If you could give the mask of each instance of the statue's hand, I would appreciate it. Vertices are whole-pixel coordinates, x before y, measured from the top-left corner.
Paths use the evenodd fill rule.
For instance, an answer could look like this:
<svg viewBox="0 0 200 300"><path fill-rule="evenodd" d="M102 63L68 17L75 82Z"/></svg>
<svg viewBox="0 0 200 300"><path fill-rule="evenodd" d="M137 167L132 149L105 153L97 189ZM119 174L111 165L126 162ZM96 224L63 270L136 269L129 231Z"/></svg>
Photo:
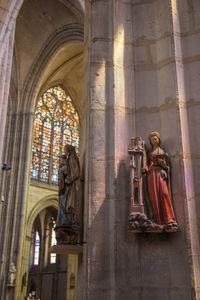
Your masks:
<svg viewBox="0 0 200 300"><path fill-rule="evenodd" d="M158 159L158 165L160 165L163 169L167 170L169 168L165 160L161 159Z"/></svg>
<svg viewBox="0 0 200 300"><path fill-rule="evenodd" d="M143 169L142 167L142 173L147 173L148 171L148 167L144 167Z"/></svg>
<svg viewBox="0 0 200 300"><path fill-rule="evenodd" d="M69 185L70 183L71 185L72 181L71 176L66 176L65 181L65 183Z"/></svg>
<svg viewBox="0 0 200 300"><path fill-rule="evenodd" d="M66 184L70 185L72 182L70 179L67 179L65 180Z"/></svg>
<svg viewBox="0 0 200 300"><path fill-rule="evenodd" d="M161 169L161 177L165 180L167 180L167 174L165 170Z"/></svg>

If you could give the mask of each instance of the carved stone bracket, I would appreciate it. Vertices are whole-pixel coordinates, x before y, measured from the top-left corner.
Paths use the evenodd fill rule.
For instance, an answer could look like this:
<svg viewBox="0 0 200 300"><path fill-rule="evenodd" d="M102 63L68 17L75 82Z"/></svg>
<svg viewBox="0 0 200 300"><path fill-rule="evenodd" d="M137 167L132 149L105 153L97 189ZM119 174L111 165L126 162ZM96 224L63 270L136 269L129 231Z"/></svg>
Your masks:
<svg viewBox="0 0 200 300"><path fill-rule="evenodd" d="M169 224L165 225L159 225L156 223L148 219L145 213L131 213L129 219L129 229L134 232L150 232L157 233L165 231L166 232L175 232L178 230L178 226L174 223Z"/></svg>
<svg viewBox="0 0 200 300"><path fill-rule="evenodd" d="M129 229L135 232L162 232L163 230L163 226L157 224L152 222L152 221L148 219L145 213L132 213L130 214L129 223Z"/></svg>
<svg viewBox="0 0 200 300"><path fill-rule="evenodd" d="M79 228L75 223L74 225L66 226L59 226L55 228L57 244L60 245L66 245L71 244L76 245L78 242L79 232Z"/></svg>
<svg viewBox="0 0 200 300"><path fill-rule="evenodd" d="M63 244L61 245L55 245L50 247L49 249L49 253L63 254L66 255L72 254L81 255L83 251L83 246L81 245L75 245L69 244L65 245Z"/></svg>

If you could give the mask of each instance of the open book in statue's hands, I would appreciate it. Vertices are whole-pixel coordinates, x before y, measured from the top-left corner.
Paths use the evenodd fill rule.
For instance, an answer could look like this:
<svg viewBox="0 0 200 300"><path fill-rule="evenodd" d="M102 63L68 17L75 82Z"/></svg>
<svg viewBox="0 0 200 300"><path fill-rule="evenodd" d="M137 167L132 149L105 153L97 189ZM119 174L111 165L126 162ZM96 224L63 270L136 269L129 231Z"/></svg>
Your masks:
<svg viewBox="0 0 200 300"><path fill-rule="evenodd" d="M153 161L154 165L156 165L160 166L164 169L168 169L169 167L169 159L168 154L164 153L166 154L159 154L153 155Z"/></svg>

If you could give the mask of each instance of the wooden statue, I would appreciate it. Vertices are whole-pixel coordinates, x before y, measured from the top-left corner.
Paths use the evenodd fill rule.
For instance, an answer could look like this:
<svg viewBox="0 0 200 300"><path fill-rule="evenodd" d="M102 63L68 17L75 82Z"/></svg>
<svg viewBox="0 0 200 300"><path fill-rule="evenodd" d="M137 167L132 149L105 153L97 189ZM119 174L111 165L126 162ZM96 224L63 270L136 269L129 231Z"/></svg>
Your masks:
<svg viewBox="0 0 200 300"><path fill-rule="evenodd" d="M59 205L57 218L56 225L56 238L58 244L77 244L79 238L81 218L80 207L80 167L78 158L75 151L75 147L67 143L64 148L64 154L60 158L60 164L58 173L59 181Z"/></svg>
<svg viewBox="0 0 200 300"><path fill-rule="evenodd" d="M148 138L152 147L148 160L146 160L145 150L143 145L143 161L139 161L139 166L135 165L136 171L135 169L134 174L142 169L143 174L140 178L142 189L140 187L140 193L142 193L141 199L144 206L144 209L139 208L134 211L134 205L131 206L129 225L130 229L137 232L145 231L152 232L159 232L163 231L170 232L174 232L178 230L178 226L176 221L171 199L170 178L169 156L160 146L161 140L158 132L151 132ZM134 180L135 176L131 176L131 185L133 185L132 191L138 188L138 184ZM132 156L129 160L132 161ZM131 175L133 172L131 168Z"/></svg>

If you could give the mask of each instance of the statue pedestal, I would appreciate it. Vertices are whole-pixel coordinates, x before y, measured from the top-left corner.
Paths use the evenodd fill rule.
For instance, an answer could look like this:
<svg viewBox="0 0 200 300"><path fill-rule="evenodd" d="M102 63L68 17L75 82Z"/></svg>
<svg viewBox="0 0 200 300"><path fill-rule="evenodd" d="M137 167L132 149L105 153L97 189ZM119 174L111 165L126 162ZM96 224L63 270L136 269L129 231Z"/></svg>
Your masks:
<svg viewBox="0 0 200 300"><path fill-rule="evenodd" d="M81 254L83 251L83 246L77 245L55 245L49 248L49 253L64 254L68 255L69 254Z"/></svg>

